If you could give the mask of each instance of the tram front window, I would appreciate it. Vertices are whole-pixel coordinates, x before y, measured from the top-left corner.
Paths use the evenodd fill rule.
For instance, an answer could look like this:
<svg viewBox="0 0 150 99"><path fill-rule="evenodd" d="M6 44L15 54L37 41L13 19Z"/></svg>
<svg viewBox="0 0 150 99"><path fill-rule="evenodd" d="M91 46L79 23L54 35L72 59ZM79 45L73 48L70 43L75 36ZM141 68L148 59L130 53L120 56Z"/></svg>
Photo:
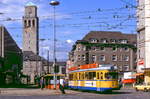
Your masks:
<svg viewBox="0 0 150 99"><path fill-rule="evenodd" d="M118 77L118 73L114 72L108 72L110 73L105 73L105 78L108 79L117 79Z"/></svg>

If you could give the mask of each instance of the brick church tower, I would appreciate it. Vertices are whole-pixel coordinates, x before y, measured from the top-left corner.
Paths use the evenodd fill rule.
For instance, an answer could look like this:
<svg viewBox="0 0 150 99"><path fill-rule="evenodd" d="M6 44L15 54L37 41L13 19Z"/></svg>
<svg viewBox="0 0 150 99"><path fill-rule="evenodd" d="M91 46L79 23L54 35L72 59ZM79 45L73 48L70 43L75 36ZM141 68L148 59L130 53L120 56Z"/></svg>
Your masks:
<svg viewBox="0 0 150 99"><path fill-rule="evenodd" d="M39 34L38 32L39 26L39 20L37 16L37 7L31 2L29 2L25 7L25 15L23 17L23 69L22 71L24 75L28 76L28 79L26 79L22 82L27 83L33 84L35 83L35 79L36 77L41 75L43 70L42 67L43 66L41 61L41 57L39 55L39 43L38 45L39 41L38 42L39 38Z"/></svg>
<svg viewBox="0 0 150 99"><path fill-rule="evenodd" d="M34 4L30 2L31 3L28 3L25 7L25 15L23 17L23 51L31 51L35 54L38 55L39 52L38 41L39 43L38 38L39 38L38 29L39 21L37 15L37 8Z"/></svg>

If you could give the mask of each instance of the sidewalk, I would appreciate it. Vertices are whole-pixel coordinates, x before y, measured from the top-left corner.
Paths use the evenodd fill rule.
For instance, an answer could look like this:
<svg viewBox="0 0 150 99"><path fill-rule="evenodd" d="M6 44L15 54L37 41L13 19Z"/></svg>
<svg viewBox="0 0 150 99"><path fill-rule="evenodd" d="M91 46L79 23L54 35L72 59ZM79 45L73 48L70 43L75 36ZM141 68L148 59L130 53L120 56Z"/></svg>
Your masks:
<svg viewBox="0 0 150 99"><path fill-rule="evenodd" d="M63 94L59 91L61 90L56 90L42 89L44 90L38 89L31 89L17 88L0 88L0 95L3 96L9 96L7 95L12 96L35 96L50 95L60 95ZM68 91L65 92L68 93Z"/></svg>

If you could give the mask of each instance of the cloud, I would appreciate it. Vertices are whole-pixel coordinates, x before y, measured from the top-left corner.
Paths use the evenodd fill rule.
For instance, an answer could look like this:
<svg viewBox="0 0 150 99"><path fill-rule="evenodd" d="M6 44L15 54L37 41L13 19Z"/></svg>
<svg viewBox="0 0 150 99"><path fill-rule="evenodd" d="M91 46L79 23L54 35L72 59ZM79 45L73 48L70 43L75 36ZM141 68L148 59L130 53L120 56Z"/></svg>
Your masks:
<svg viewBox="0 0 150 99"><path fill-rule="evenodd" d="M69 39L65 41L69 44L73 44L74 42L75 41Z"/></svg>

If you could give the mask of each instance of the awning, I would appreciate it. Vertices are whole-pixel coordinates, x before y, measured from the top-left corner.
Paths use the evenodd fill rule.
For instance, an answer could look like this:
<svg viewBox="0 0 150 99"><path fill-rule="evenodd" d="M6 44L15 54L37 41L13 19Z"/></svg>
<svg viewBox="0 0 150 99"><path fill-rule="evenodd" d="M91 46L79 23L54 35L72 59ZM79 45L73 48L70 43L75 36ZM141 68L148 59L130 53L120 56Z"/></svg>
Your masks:
<svg viewBox="0 0 150 99"><path fill-rule="evenodd" d="M143 73L137 73L135 74L131 75L133 76L140 76L145 74Z"/></svg>

